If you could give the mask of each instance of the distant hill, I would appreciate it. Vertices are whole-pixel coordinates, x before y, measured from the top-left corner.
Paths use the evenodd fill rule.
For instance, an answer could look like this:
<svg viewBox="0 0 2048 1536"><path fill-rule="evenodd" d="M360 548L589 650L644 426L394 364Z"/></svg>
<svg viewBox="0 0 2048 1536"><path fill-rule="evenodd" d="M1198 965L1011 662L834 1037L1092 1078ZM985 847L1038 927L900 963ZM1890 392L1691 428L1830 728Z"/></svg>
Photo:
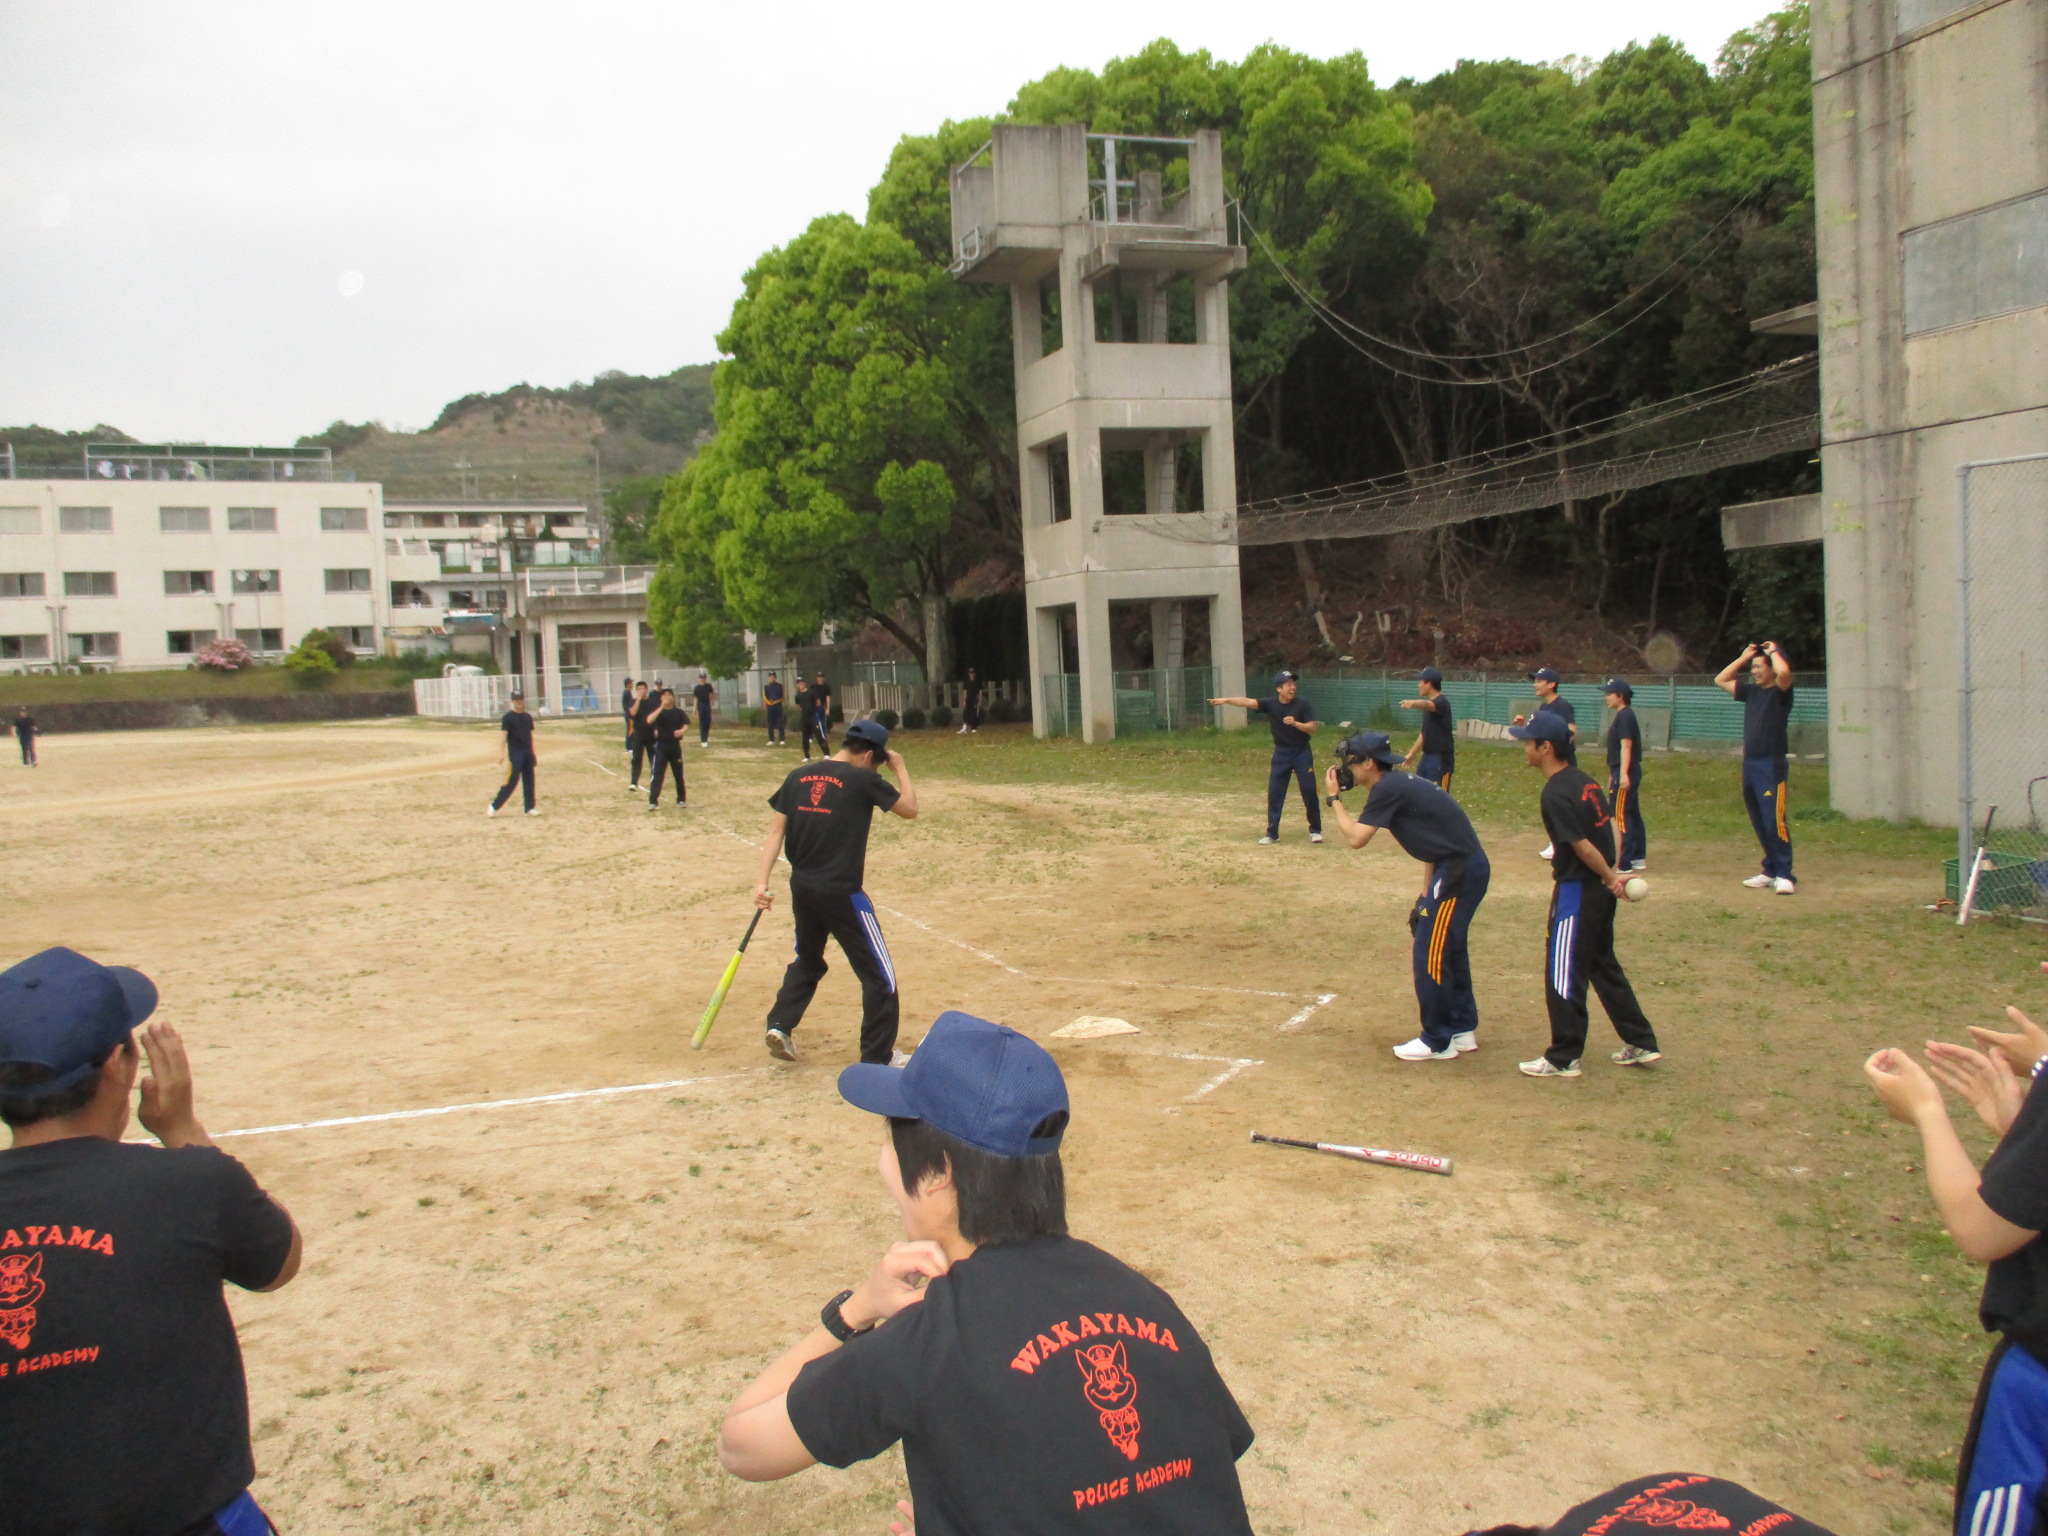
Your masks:
<svg viewBox="0 0 2048 1536"><path fill-rule="evenodd" d="M394 432L377 423L335 423L322 432L299 438L300 445L331 447L338 467L354 471L358 479L382 481L387 497L443 499L461 497L594 499L600 480L608 489L628 477L666 475L685 463L712 431L711 365L701 363L656 378L612 372L561 389L520 384L496 394L470 394L448 404L430 428L420 433Z"/></svg>
<svg viewBox="0 0 2048 1536"><path fill-rule="evenodd" d="M11 445L14 451L17 476L32 478L34 468L45 466L75 467L81 463L85 446L91 442L125 443L136 441L116 428L102 424L82 432L69 432L32 425L21 427L0 427L0 444Z"/></svg>

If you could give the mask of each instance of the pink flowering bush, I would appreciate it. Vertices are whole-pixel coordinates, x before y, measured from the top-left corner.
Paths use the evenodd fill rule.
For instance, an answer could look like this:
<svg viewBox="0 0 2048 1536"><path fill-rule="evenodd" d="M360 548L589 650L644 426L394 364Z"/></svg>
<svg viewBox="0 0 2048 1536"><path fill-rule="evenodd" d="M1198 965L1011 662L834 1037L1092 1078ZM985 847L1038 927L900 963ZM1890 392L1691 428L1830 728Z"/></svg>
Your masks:
<svg viewBox="0 0 2048 1536"><path fill-rule="evenodd" d="M221 672L231 672L255 666L255 657L244 644L234 638L222 637L209 642L194 655L194 666Z"/></svg>

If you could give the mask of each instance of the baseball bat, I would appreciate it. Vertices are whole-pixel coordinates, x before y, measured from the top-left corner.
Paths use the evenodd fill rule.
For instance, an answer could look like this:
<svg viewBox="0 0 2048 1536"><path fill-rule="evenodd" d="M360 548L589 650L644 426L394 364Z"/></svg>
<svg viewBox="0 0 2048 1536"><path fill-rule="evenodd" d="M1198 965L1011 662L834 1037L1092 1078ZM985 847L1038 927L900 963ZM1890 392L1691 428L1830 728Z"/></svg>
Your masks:
<svg viewBox="0 0 2048 1536"><path fill-rule="evenodd" d="M1250 1138L1254 1142L1296 1147L1367 1162L1448 1176L1454 1171L1452 1159L1412 1152L1316 1142L1264 1135L1253 1131Z"/></svg>
<svg viewBox="0 0 2048 1536"><path fill-rule="evenodd" d="M1994 804L1989 808L1982 838L1977 848L1970 867L1967 884L1959 906L1958 926L1966 926L1971 915L1985 860L1992 827L1998 807Z"/></svg>
<svg viewBox="0 0 2048 1536"><path fill-rule="evenodd" d="M695 1032L692 1041L692 1050L699 1050L703 1047L730 988L734 981L748 945L762 914L757 907L734 955L726 967Z"/></svg>

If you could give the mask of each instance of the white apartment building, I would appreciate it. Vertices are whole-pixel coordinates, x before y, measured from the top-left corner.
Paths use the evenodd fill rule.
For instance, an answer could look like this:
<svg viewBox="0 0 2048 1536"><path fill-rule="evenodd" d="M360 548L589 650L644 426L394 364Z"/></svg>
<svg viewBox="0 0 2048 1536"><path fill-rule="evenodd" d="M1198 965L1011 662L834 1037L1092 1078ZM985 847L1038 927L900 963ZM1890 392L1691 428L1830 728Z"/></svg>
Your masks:
<svg viewBox="0 0 2048 1536"><path fill-rule="evenodd" d="M93 445L80 469L60 476L0 480L0 671L66 664L117 667L177 666L217 636L230 635L272 660L316 628L327 628L363 654L382 650L386 584L381 486L336 480L325 450L140 447Z"/></svg>

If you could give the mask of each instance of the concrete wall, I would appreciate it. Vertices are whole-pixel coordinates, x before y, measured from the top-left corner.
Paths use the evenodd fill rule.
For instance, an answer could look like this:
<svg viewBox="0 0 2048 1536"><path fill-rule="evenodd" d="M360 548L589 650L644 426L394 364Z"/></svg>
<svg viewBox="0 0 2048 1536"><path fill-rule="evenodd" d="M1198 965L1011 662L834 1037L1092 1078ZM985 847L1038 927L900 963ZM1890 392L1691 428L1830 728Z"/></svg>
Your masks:
<svg viewBox="0 0 2048 1536"><path fill-rule="evenodd" d="M2039 246L1995 249L2011 217L1984 221L1983 278L1921 265L1931 251L1950 261L1969 241L1926 241L1925 231L2048 191L2048 0L1997 0L1970 6L1943 0L1820 0L1813 12L1823 431L1822 458L1834 805L1848 813L1955 823L1957 808L1957 466L2048 449L2048 306L2010 307L2048 253ZM1923 326L1929 277L1968 290L1937 311L1944 324Z"/></svg>

